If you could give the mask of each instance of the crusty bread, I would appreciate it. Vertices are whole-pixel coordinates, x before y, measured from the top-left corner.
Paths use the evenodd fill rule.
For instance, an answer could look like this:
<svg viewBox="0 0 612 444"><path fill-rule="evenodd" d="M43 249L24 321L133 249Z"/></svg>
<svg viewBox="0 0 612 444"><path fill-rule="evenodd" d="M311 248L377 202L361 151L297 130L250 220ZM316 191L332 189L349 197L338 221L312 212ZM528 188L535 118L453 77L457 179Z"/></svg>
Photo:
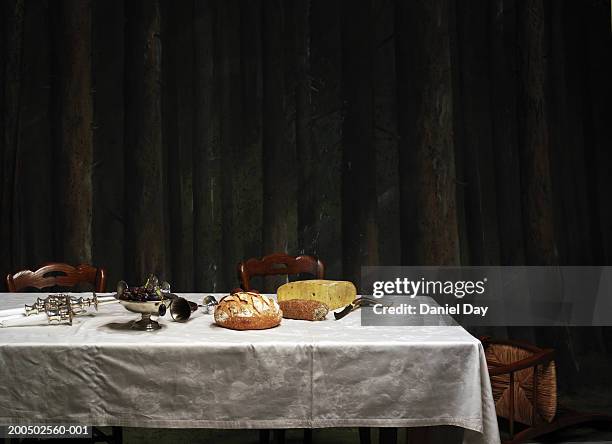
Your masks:
<svg viewBox="0 0 612 444"><path fill-rule="evenodd" d="M236 292L221 299L215 310L214 317L217 324L223 327L236 330L266 329L278 326L282 318L282 313L276 301L266 296L253 292Z"/></svg>
<svg viewBox="0 0 612 444"><path fill-rule="evenodd" d="M305 320L314 321L323 320L329 312L327 305L321 302L315 300L295 299L280 301L279 305L283 313L283 317L289 319Z"/></svg>

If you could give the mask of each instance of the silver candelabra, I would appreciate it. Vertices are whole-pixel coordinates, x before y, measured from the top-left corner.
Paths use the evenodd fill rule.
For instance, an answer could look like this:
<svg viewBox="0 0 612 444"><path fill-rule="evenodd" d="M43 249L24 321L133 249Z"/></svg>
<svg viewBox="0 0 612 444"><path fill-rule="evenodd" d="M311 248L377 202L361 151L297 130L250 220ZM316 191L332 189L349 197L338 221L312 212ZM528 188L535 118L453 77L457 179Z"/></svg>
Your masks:
<svg viewBox="0 0 612 444"><path fill-rule="evenodd" d="M65 324L72 325L72 321L75 316L86 313L88 308L93 307L97 310L101 306L120 302L113 296L99 296L94 292L90 298L77 297L62 293L52 294L44 298L39 298L31 305L26 304L23 308L6 310L0 311L0 326L7 326L30 325L37 322L46 320L49 324Z"/></svg>

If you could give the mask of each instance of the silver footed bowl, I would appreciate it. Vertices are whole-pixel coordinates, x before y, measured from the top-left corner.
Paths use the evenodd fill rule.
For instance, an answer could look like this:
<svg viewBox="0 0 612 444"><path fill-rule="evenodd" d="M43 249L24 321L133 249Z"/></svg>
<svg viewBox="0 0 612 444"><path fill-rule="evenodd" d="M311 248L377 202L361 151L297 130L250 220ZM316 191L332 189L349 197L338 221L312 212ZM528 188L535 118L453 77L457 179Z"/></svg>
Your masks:
<svg viewBox="0 0 612 444"><path fill-rule="evenodd" d="M160 287L156 276L151 275L144 286L129 288L125 281L120 281L117 286L117 292L115 296L126 309L131 312L141 314L141 319L133 322L131 328L144 331L151 331L160 329L161 325L155 320L151 319L151 316L164 316L168 307L177 296L171 293L169 284L163 282Z"/></svg>
<svg viewBox="0 0 612 444"><path fill-rule="evenodd" d="M127 310L134 313L147 314L158 316L162 316L160 313L160 309L161 305L167 306L171 299L163 299L165 300L153 301L148 301L144 302L120 300L120 304L124 306Z"/></svg>
<svg viewBox="0 0 612 444"><path fill-rule="evenodd" d="M133 301L119 300L120 304L124 306L128 311L141 314L141 319L133 322L131 328L144 331L151 331L161 329L161 325L155 320L151 319L151 316L163 316L165 313L167 305L171 300L166 299L163 300L142 302L138 301Z"/></svg>

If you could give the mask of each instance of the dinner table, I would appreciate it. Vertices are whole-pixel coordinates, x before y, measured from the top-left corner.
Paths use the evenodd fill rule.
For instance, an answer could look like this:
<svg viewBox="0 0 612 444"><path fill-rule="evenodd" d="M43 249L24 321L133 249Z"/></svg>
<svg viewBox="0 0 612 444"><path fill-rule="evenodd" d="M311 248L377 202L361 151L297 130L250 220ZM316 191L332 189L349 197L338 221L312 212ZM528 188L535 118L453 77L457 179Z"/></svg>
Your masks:
<svg viewBox="0 0 612 444"><path fill-rule="evenodd" d="M0 425L35 424L70 424L154 428L274 429L350 427L419 427L450 425L463 428L463 443L500 443L500 438L485 355L482 343L459 325L363 326L357 311L337 321L330 313L324 321L283 320L278 327L265 330L236 331L216 326L213 315L200 308L185 322L173 321L168 314L158 319L162 328L155 331L136 331L130 325L138 316L119 304L109 304L75 317L71 324L0 327ZM29 293L0 293L0 310L19 308L44 295ZM199 304L207 293L183 293L178 295ZM71 293L75 296L88 297L92 293Z"/></svg>

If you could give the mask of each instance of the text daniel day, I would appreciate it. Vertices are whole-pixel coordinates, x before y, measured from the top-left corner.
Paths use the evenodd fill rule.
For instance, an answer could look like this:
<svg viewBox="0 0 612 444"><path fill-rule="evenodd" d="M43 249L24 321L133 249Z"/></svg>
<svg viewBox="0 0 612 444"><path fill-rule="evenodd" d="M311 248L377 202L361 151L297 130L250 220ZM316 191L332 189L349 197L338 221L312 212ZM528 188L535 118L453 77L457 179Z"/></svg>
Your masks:
<svg viewBox="0 0 612 444"><path fill-rule="evenodd" d="M461 314L486 316L489 307L482 306L465 303L452 305L446 304L443 306L433 306L426 304L419 304L418 310L418 314L423 315L429 314L446 315L457 315ZM417 308L415 305L407 304L402 304L394 306L385 306L382 304L376 304L372 307L374 313L378 315L417 315Z"/></svg>

